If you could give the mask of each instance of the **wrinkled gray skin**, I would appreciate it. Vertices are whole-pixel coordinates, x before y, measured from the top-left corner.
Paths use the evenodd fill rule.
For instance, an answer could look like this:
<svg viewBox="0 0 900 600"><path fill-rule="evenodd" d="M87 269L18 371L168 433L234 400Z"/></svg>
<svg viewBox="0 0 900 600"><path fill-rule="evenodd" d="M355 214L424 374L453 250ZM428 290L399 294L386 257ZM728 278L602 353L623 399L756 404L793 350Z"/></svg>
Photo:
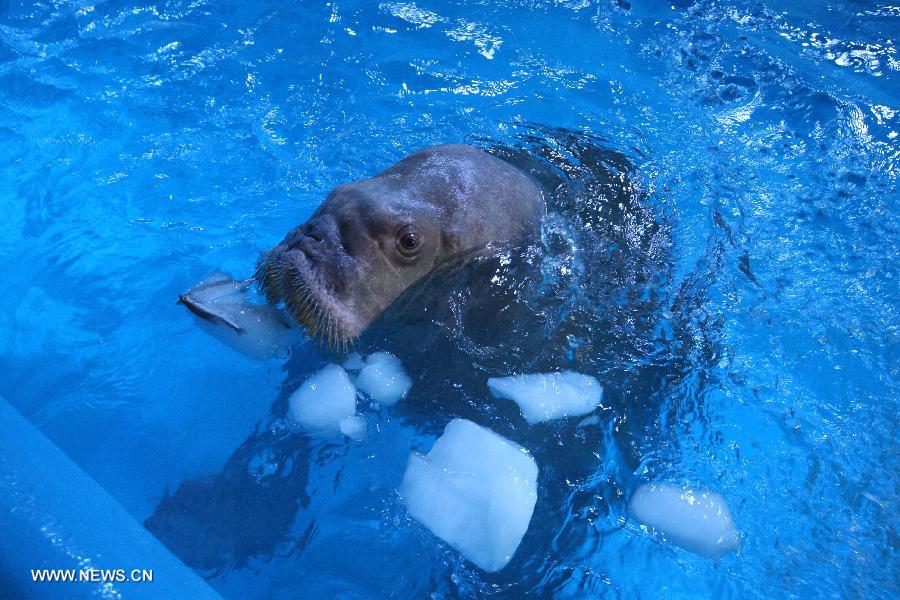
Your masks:
<svg viewBox="0 0 900 600"><path fill-rule="evenodd" d="M404 290L447 260L481 248L490 243L510 241L537 234L546 207L542 192L527 174L482 150L462 145L440 145L416 152L374 177L334 188L308 221L289 232L281 243L261 257L256 278L272 303L283 302L313 337L318 336L330 347L340 347L342 342L355 338L387 308Z"/></svg>

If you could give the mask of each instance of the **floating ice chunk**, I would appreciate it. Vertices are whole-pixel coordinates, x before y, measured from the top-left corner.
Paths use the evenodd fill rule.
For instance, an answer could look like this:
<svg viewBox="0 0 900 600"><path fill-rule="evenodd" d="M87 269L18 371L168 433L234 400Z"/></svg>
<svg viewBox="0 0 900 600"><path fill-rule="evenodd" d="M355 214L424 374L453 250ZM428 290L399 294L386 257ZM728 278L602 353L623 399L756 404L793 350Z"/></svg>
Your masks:
<svg viewBox="0 0 900 600"><path fill-rule="evenodd" d="M335 364L330 364L308 378L289 398L289 410L291 419L312 433L325 437L336 435L341 432L341 421L346 417L356 416L356 391L343 368Z"/></svg>
<svg viewBox="0 0 900 600"><path fill-rule="evenodd" d="M345 417L340 420L339 426L341 433L350 438L357 441L361 441L365 439L367 432L367 419L363 416L355 415Z"/></svg>
<svg viewBox="0 0 900 600"><path fill-rule="evenodd" d="M412 381L406 373L400 360L386 351L370 355L366 360L365 365L360 371L356 383L359 389L373 400L383 405L394 405L405 396L412 385Z"/></svg>
<svg viewBox="0 0 900 600"><path fill-rule="evenodd" d="M667 483L641 485L629 501L629 512L641 523L654 528L675 544L708 558L718 558L738 547L739 537L726 501L717 493L709 491L698 491Z"/></svg>
<svg viewBox="0 0 900 600"><path fill-rule="evenodd" d="M427 455L411 453L399 491L412 517L483 570L493 572L502 569L513 556L529 525L537 498L536 486L538 469L534 460L522 447L471 421L453 419Z"/></svg>
<svg viewBox="0 0 900 600"><path fill-rule="evenodd" d="M531 424L564 417L585 415L599 406L602 399L602 385L593 377L570 371L563 372L528 374L488 379L487 385L492 395L498 398L513 400L519 406L522 416Z"/></svg>

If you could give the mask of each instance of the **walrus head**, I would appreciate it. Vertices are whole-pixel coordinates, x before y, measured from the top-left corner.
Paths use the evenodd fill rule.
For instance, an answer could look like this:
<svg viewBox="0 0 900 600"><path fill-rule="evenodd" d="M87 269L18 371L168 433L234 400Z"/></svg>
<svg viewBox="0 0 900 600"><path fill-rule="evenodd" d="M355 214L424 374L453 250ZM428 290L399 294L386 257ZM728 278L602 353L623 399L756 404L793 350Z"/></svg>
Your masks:
<svg viewBox="0 0 900 600"><path fill-rule="evenodd" d="M256 278L271 303L283 303L308 332L330 348L339 347L356 337L405 290L451 257L458 257L492 243L514 240L537 233L545 207L543 194L529 176L507 163L483 151L463 145L441 145L413 153L377 176L334 188L308 221L290 231L277 246L260 257Z"/></svg>

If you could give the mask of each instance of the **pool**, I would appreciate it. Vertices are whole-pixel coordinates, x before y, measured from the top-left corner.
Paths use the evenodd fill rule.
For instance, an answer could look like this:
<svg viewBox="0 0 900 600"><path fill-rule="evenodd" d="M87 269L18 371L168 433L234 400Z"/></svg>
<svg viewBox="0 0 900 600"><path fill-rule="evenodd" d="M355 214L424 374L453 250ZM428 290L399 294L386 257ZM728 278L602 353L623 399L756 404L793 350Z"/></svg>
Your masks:
<svg viewBox="0 0 900 600"><path fill-rule="evenodd" d="M819 6L797 1L641 2L220 2L173 0L166 2L6 2L0 5L0 260L0 394L140 524L158 512L166 498L182 498L186 519L166 521L163 542L223 597L682 597L895 597L898 592L898 330L898 178L900 166L900 9L887 3L838 1ZM659 246L635 265L604 279L603 259L561 200L547 221L539 304L519 300L500 333L448 320L429 328L385 330L362 341L366 352L385 348L400 356L414 383L405 404L375 413L366 442L310 440L285 424L285 396L333 357L302 341L287 360L256 361L235 352L199 329L176 298L215 268L248 278L259 255L312 213L330 187L374 174L416 149L447 141L539 156L581 192L579 169L623 164ZM496 574L484 573L412 520L396 492L410 450L426 451L455 416L478 420L530 449L541 467L535 516L511 563ZM727 500L740 533L740 551L710 561L650 534L628 515L626 503L638 482L669 481L715 489ZM490 400L483 381L503 371L562 369L584 370L604 383L606 408L589 427L562 420L530 429ZM476 314L475 295L461 294L454 314ZM109 593L127 596L140 585L126 584ZM62 595L94 589L73 583Z"/></svg>

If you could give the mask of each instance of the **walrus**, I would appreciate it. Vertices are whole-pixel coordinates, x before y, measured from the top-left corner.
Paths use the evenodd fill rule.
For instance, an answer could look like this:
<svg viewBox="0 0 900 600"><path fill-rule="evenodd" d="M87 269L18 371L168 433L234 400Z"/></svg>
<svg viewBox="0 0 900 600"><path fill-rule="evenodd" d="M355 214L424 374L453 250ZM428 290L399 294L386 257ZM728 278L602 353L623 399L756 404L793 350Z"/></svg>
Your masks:
<svg viewBox="0 0 900 600"><path fill-rule="evenodd" d="M409 286L353 343L360 353L389 351L406 366L415 391L379 424L415 428L415 441L439 435L449 419L466 417L531 450L541 469L540 493L525 552L499 576L463 575L476 586L503 585L507 593L539 593L570 588L571 571L534 568L550 553L575 561L623 528L624 502L635 473L643 473L646 449L665 448L679 415L704 415L696 406L722 355L718 345L720 323L705 313L705 299L727 241L713 237L711 258L683 277L677 276L673 221L664 201L645 185L631 155L616 150L605 138L587 132L545 128L527 130L511 144L482 141L489 154L535 181L547 204L535 243L489 244L489 251L463 255L464 264L435 269ZM364 569L382 569L383 578L366 578L363 595L397 594L395 572L371 556L397 560L427 554L414 531L406 531L395 495L407 454L387 456L384 446L361 446L314 439L284 423L290 396L312 372L335 360L311 344L295 344L284 364L284 382L269 412L219 470L171 483L145 525L188 564L214 576L272 560L309 574L304 583L337 581L352 590ZM516 409L490 399L485 384L487 377L565 369L596 375L604 384L604 411L588 419L528 427ZM321 522L337 517L364 550L343 561L325 560L326 547L345 553L346 546L323 541ZM459 568L452 562L426 559L410 578L420 591ZM185 301L203 302L201 315L232 309L216 301L220 292L231 294L231 285L214 278L215 287L184 295ZM367 524L373 513L402 523L387 537ZM650 461L653 468L671 468L670 453ZM377 454L383 462L374 470L359 457ZM267 586L265 570L253 570L259 586ZM348 496L347 484L357 481L361 495ZM341 505L323 517L323 506L333 502ZM333 539L340 539L342 527L331 527ZM355 515L366 530L353 529ZM693 390L683 401L679 389Z"/></svg>
<svg viewBox="0 0 900 600"><path fill-rule="evenodd" d="M464 145L447 144L430 147L410 155L375 176L334 188L308 221L291 230L280 243L260 257L255 278L271 304L283 304L305 330L327 348L344 348L393 303L405 290L439 266L474 255L491 244L537 236L546 209L544 195L530 175L480 149Z"/></svg>

